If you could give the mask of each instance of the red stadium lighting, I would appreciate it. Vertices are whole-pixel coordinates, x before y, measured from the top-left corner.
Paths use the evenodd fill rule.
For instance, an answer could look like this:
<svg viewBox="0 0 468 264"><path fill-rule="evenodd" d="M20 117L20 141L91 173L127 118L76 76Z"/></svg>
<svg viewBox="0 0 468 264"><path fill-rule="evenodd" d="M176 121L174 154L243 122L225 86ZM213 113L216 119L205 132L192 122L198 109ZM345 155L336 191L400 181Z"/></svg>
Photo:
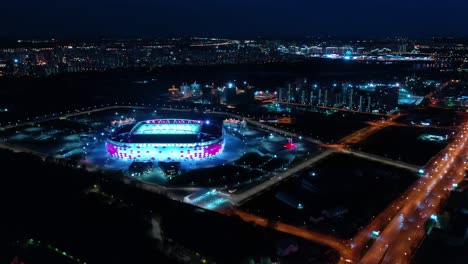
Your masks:
<svg viewBox="0 0 468 264"><path fill-rule="evenodd" d="M288 138L288 142L285 146L284 144L284 148L289 149L294 149L298 147L292 142L292 138Z"/></svg>
<svg viewBox="0 0 468 264"><path fill-rule="evenodd" d="M219 155L224 150L224 132L219 125L213 124L202 124L200 120L176 119L160 119L142 121L134 125L127 131L125 127L121 127L110 135L106 142L106 149L110 156L120 159L139 161L157 160L159 161L203 159ZM187 149L185 153L180 149ZM134 150L138 153L135 157Z"/></svg>

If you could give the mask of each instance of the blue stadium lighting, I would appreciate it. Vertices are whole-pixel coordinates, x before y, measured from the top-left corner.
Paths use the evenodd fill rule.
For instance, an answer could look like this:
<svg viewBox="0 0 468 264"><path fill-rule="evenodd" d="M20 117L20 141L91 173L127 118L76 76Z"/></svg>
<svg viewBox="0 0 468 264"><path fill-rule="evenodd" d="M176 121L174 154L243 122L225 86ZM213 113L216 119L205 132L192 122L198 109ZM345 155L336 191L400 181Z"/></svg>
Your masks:
<svg viewBox="0 0 468 264"><path fill-rule="evenodd" d="M18 59L14 59L14 63L19 63L19 60Z"/></svg>
<svg viewBox="0 0 468 264"><path fill-rule="evenodd" d="M418 173L423 174L424 173L424 169L420 169L419 168Z"/></svg>
<svg viewBox="0 0 468 264"><path fill-rule="evenodd" d="M228 88L233 88L233 83L228 83Z"/></svg>
<svg viewBox="0 0 468 264"><path fill-rule="evenodd" d="M134 134L145 134L149 135L166 134L186 134L184 135L192 134L196 134L199 132L200 126L197 124L160 124L156 125L152 124L142 124L134 129Z"/></svg>
<svg viewBox="0 0 468 264"><path fill-rule="evenodd" d="M226 199L222 198L218 198L213 201L209 202L205 207L207 209L213 209L223 203L226 202Z"/></svg>
<svg viewBox="0 0 468 264"><path fill-rule="evenodd" d="M352 58L349 56L345 56L344 59L346 60L350 60Z"/></svg>
<svg viewBox="0 0 468 264"><path fill-rule="evenodd" d="M152 120L142 121L137 124L126 134L118 132L112 132L106 142L105 147L110 156L120 159L127 160L157 161L180 160L199 160L213 157L221 153L224 147L224 137L222 131L212 137L208 142L195 136L203 129L202 126L203 121L199 120L171 119L156 119ZM204 122L210 124L209 119ZM179 141L178 137L185 140ZM179 136L177 137L170 137L175 135Z"/></svg>
<svg viewBox="0 0 468 264"><path fill-rule="evenodd" d="M431 219L437 222L438 220L438 216L433 214L430 216L430 220Z"/></svg>

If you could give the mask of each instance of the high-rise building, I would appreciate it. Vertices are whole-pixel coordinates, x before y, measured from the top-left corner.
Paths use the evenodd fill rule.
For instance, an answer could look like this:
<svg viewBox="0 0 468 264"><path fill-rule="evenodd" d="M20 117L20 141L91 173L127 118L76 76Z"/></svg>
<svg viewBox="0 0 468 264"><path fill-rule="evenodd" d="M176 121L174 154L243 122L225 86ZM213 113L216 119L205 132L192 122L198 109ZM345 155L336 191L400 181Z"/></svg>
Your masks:
<svg viewBox="0 0 468 264"><path fill-rule="evenodd" d="M278 87L277 90L277 101L280 102L288 102L289 95L288 94L288 89L285 87Z"/></svg>
<svg viewBox="0 0 468 264"><path fill-rule="evenodd" d="M374 92L361 90L358 93L358 98L357 111L367 112L371 112L375 110L376 110L376 105L377 105L376 101L376 97Z"/></svg>
<svg viewBox="0 0 468 264"><path fill-rule="evenodd" d="M201 94L202 92L200 88L200 84L197 84L195 81L194 83L190 85L192 94L192 96L197 96Z"/></svg>
<svg viewBox="0 0 468 264"><path fill-rule="evenodd" d="M306 104L309 102L310 94L309 96L310 90L308 86L307 79L305 78L298 78L295 80L294 87L294 98L296 103Z"/></svg>
<svg viewBox="0 0 468 264"><path fill-rule="evenodd" d="M236 100L237 88L232 86L227 86L229 87L225 87L223 91L222 98L223 98L222 101L224 101L225 104L231 104L235 103Z"/></svg>
<svg viewBox="0 0 468 264"><path fill-rule="evenodd" d="M353 48L349 46L342 46L344 47L340 47L339 50L339 54L342 55L352 55L353 53Z"/></svg>
<svg viewBox="0 0 468 264"><path fill-rule="evenodd" d="M400 45L399 46L399 53L406 53L407 51L407 44L405 43Z"/></svg>
<svg viewBox="0 0 468 264"><path fill-rule="evenodd" d="M399 87L385 86L377 86L375 90L376 95L377 99L377 107L379 111L386 112L396 109L398 106L399 91Z"/></svg>
<svg viewBox="0 0 468 264"><path fill-rule="evenodd" d="M357 56L358 55L362 55L364 51L365 48L363 47L358 47L356 51Z"/></svg>
<svg viewBox="0 0 468 264"><path fill-rule="evenodd" d="M286 83L286 85L287 86L278 88L278 101L283 102L289 102L287 103L295 102L294 97L294 92L293 85L290 83Z"/></svg>
<svg viewBox="0 0 468 264"><path fill-rule="evenodd" d="M183 83L180 87L180 93L181 93L183 97L191 97L192 95L192 91L191 86L190 86L185 83Z"/></svg>
<svg viewBox="0 0 468 264"><path fill-rule="evenodd" d="M350 85L346 85L346 89L344 86L343 93L344 94L343 101L345 106L349 109L357 110L357 104L359 99L358 96L359 89Z"/></svg>

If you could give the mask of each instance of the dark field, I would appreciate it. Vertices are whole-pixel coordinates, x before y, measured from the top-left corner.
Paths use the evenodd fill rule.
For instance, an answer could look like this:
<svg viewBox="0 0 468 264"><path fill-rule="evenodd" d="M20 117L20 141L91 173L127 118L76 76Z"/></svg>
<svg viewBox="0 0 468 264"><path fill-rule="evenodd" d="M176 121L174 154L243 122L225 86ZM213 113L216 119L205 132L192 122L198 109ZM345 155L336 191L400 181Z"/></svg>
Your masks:
<svg viewBox="0 0 468 264"><path fill-rule="evenodd" d="M285 129L323 141L327 143L335 142L349 134L368 126L367 121L372 121L381 119L383 117L374 115L338 112L331 115L327 115L320 113L306 111L298 114L294 116L295 122L294 124L276 124L277 127Z"/></svg>
<svg viewBox="0 0 468 264"><path fill-rule="evenodd" d="M414 182L417 178L413 173L378 163L343 154L336 154L326 159L305 171L299 176L245 203L242 209L264 216L305 227L309 229L346 238L353 236L359 229L370 221L371 217L377 214Z"/></svg>
<svg viewBox="0 0 468 264"><path fill-rule="evenodd" d="M452 134L452 130L442 129L411 127L406 127L390 126L370 136L362 143L354 146L354 148L367 152L373 153L381 156L390 158L412 164L423 166L434 156L439 152L447 145L448 141L440 142L421 141L417 138L422 134L431 134L443 136L448 135L448 139L449 141Z"/></svg>
<svg viewBox="0 0 468 264"><path fill-rule="evenodd" d="M433 108L426 108L422 109L415 109L406 115L402 116L395 121L407 124L412 124L412 122L416 124L421 124L421 122L430 122L434 126L439 126L448 127L457 125L463 122L465 118L463 113L452 110Z"/></svg>

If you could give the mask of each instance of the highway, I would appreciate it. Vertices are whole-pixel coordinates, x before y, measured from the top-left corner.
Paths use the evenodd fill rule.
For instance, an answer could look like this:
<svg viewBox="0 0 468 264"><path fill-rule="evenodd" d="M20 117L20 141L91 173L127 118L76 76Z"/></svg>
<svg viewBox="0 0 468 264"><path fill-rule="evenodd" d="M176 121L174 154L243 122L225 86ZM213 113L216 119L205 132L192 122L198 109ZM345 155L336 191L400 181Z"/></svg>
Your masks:
<svg viewBox="0 0 468 264"><path fill-rule="evenodd" d="M466 163L459 157L467 154L466 144L467 138L468 122L458 128L458 133L453 142L431 160L424 168L428 173L425 177L421 177L416 183L380 213L366 226L357 233L355 237L345 242L330 236L311 231L303 228L275 221L271 222L267 219L245 212L234 210L234 214L240 216L244 221L253 222L259 225L273 228L281 232L289 233L332 248L338 251L341 257L339 263L390 263L409 263L414 252L424 235L424 224L430 216L438 211L440 201L448 196L453 184L462 180L464 172L467 168ZM342 152L417 172L421 168L417 166L350 149L347 149L349 145L357 144L369 136L386 127L393 125L401 125L393 121L402 115L393 115L389 119L375 122L369 122L370 126L362 129L344 138L334 145L324 144L318 140L303 136L303 140L318 144L328 149L327 150L287 171L274 176L269 180L241 194L232 196L231 201L237 205L261 193L291 176L335 152ZM300 135L271 126L248 118L247 123L290 137L299 137ZM365 248L371 238L372 231L379 231L379 235L370 248L364 252ZM240 116L229 114L230 116L240 119L244 118ZM445 83L440 87L445 87L449 83ZM412 127L420 125L404 125ZM222 112L218 114L227 114Z"/></svg>
<svg viewBox="0 0 468 264"><path fill-rule="evenodd" d="M238 205L247 200L263 192L299 171L335 152L340 152L353 155L370 160L416 172L421 168L418 166L414 165L347 148L349 146L360 142L369 136L386 127L397 124L393 121L402 115L400 114L389 117L388 119L376 122L370 122L370 126L362 129L340 140L338 144L321 144L322 142L306 137L302 139L310 142L319 144L327 150L321 154L297 166L291 170L275 176L270 180L262 184L252 188L241 194L230 197L233 204ZM309 230L304 230L300 228L296 229L286 228L281 224L274 227L277 230L299 236L321 244L326 244L337 250L341 254L340 263L355 263L359 261L361 251L369 239L369 234L374 230L378 230L393 217L407 199L396 200L389 207L380 214L367 226L363 229L352 239L347 244L347 250L343 249L341 244L333 243L325 236L320 236L315 233L312 235L308 234ZM298 137L299 135L249 119L246 119L248 123L258 126L276 133L292 137ZM246 217L240 217L247 221L254 221L258 224L262 223L266 226L267 220L261 217L250 214ZM230 114L234 118L242 119L243 117ZM277 228L282 225L285 228ZM219 114L227 114L225 113L219 112Z"/></svg>
<svg viewBox="0 0 468 264"><path fill-rule="evenodd" d="M436 186L434 191L429 194L424 202L417 207L409 216L408 220L405 225L397 235L395 241L398 241L397 244L391 244L381 262L384 263L410 263L412 257L421 240L424 238L425 234L424 226L420 223L425 223L430 215L434 214L436 215L442 200L448 197L450 191L453 187L452 177L446 177ZM450 170L451 176L457 175L459 176L464 174L466 167L460 166L456 166ZM442 192L436 190L445 190ZM455 181L459 181L456 178ZM402 255L401 252L405 252Z"/></svg>
<svg viewBox="0 0 468 264"><path fill-rule="evenodd" d="M340 263L363 263L367 264L390 263L409 263L416 249L424 235L424 224L432 215L438 212L441 201L447 197L453 188L453 184L461 181L467 168L466 161L460 157L467 156L468 121L459 126L453 141L430 161L424 168L426 175L422 177L410 188L380 213L365 227L358 232L356 236L348 241L342 241L336 238L299 227L275 221L271 222L259 216L234 209L232 213L237 215L246 222L254 222L259 225L273 228L279 231L301 237L337 250L341 257ZM351 149L347 146L359 143L370 135L384 128L396 124L392 121L400 115L394 115L387 120L372 122L371 126L360 130L340 140L339 144L325 144L313 138L303 137L303 140L318 144L327 149L321 153L284 172L274 175L268 180L240 194L228 197L234 205L238 205L284 181L304 169L336 152L341 152L376 161L386 164L410 170L414 172L418 171L420 167ZM125 107L132 108L147 108L142 106L109 106L103 108L48 117L4 127L3 129L13 128L17 126L61 118L66 118L109 109ZM248 123L276 133L292 137L301 136L251 119L245 119ZM365 247L370 240L372 231L379 231L379 236L366 252ZM0 147L11 149L18 152L31 152L30 150L2 143ZM220 112L219 114L228 115L243 120L241 116ZM32 152L44 159L46 154ZM88 165L86 169L91 170L98 169Z"/></svg>
<svg viewBox="0 0 468 264"><path fill-rule="evenodd" d="M464 173L467 168L466 162L462 158L468 155L467 141L468 139L468 122L461 125L453 142L431 160L425 168L426 176L420 178L410 190L393 203L401 205L393 208L387 208L389 215L393 215L388 221L379 218L376 223L371 223L371 225L384 227L377 239L361 260L361 263L409 263L414 253L415 246L424 235L424 225L431 215L438 213L440 202L449 195L449 193L453 188L452 184L460 182L464 178Z"/></svg>
<svg viewBox="0 0 468 264"><path fill-rule="evenodd" d="M338 111L356 113L373 115L382 116L388 116L388 115L380 113L364 112L350 109L333 107L321 106L313 106L306 104L297 103L283 102L279 102L275 100L270 100L268 101L263 101L265 102L269 102L281 104L285 105L289 105L303 107L308 107L324 109ZM431 99L433 95L441 90L451 83L452 83L452 81L448 81L439 86L436 90L429 93L425 96L425 98L431 100Z"/></svg>
<svg viewBox="0 0 468 264"><path fill-rule="evenodd" d="M408 263L414 252L411 251L424 235L424 223L431 214L427 212L414 211L425 197L430 197L427 207L433 210L439 204L442 194L430 191L435 188L441 189L447 195L449 188L453 182L453 179L444 180L439 184L437 179L443 179L442 175L433 176L430 174L426 177L422 177L417 182L371 221L367 226L362 229L351 239L347 243L347 249L343 249L342 245L325 237L316 234L312 235L307 234L308 230L302 230L297 226L295 230L280 223L273 228L277 230L299 236L321 244L325 244L337 250L341 256L339 263ZM370 126L360 130L340 140L338 144L320 144L331 152L342 152L363 158L406 169L417 173L421 167L355 150L349 149L348 145L356 144L389 125L402 125L393 121L402 115L393 115L389 119L376 122L370 122ZM462 142L466 141L466 136L463 132L468 128L466 123L459 130L461 134L444 150L431 160L424 169L428 171L432 168L431 164L440 164L440 160L454 162L455 158L446 159L445 154L457 156L464 155L461 151L467 149L459 146L465 146ZM444 171L444 175L453 170L459 170L454 174L462 175L466 167L461 165L459 160L457 164L445 163L445 167L440 165L432 170ZM252 120L248 120L252 124L262 127L274 132L294 137L299 135L289 132ZM270 184L266 183L257 190L254 188L245 196L252 197L276 184L281 179L277 178ZM372 236L372 231L379 231L379 236L363 257L361 255ZM264 218L249 214L249 217L240 217L243 219L267 226ZM415 235L409 236L405 231L407 230ZM408 225L408 219L412 220L412 225ZM243 201L244 197L240 196L239 201ZM388 242L393 240L401 240L397 242ZM405 124L402 126L414 126ZM433 194L428 196L429 192Z"/></svg>

